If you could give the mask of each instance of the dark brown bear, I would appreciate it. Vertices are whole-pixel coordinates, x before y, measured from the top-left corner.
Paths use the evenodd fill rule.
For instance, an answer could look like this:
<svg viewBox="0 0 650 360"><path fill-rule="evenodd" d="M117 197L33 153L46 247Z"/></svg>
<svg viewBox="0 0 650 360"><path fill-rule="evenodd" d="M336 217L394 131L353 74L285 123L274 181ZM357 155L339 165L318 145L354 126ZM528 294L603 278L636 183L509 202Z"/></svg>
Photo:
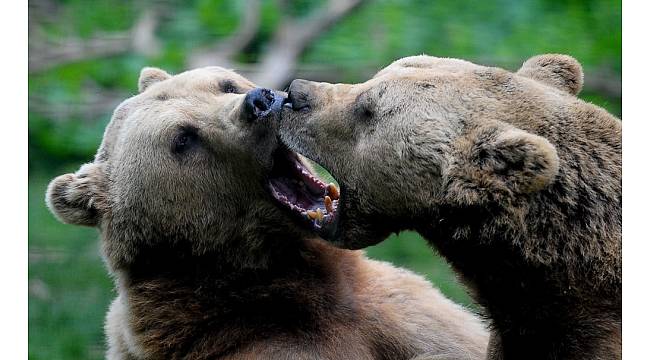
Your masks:
<svg viewBox="0 0 650 360"><path fill-rule="evenodd" d="M490 359L617 359L621 357L621 121L600 108L576 98L584 80L580 63L564 55L544 55L531 58L515 73L454 59L417 56L398 60L364 83L354 85L317 83L297 79L290 85L289 100L282 110L281 137L290 148L324 165L342 185L337 216L325 224L318 224L321 233L338 246L357 249L382 241L389 233L411 228L420 232L455 267L491 319Z"/></svg>

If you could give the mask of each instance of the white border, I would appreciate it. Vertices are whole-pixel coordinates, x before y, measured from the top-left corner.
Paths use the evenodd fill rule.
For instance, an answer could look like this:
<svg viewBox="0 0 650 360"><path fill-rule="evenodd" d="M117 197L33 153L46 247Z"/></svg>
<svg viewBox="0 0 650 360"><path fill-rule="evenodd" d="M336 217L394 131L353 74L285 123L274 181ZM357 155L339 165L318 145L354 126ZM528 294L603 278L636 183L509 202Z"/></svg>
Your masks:
<svg viewBox="0 0 650 360"><path fill-rule="evenodd" d="M650 32L648 22L649 2L628 0L623 3L623 126L623 267L623 359L650 359L650 344L648 340L650 293L649 265L650 261L650 242L648 214L649 201L648 192L650 174L648 170L650 166L649 115L650 98L648 68L650 61L650 54L647 36Z"/></svg>
<svg viewBox="0 0 650 360"><path fill-rule="evenodd" d="M27 28L27 2L18 1L14 2L4 2L0 14L0 34L2 34L2 84L0 84L3 114L0 123L0 150L3 170L1 189L2 212L0 216L3 235L0 239L0 285L3 290L0 294L0 317L2 321L0 328L0 358L9 359L26 359L28 347L27 230L28 200L27 193L28 182L27 153L27 98L27 47L28 43Z"/></svg>

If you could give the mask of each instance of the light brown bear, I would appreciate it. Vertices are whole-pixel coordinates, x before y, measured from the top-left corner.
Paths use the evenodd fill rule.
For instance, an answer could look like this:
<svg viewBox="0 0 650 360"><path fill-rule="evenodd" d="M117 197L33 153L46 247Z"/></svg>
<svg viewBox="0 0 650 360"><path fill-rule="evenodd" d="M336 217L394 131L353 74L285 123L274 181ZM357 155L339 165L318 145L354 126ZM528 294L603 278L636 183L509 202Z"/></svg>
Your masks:
<svg viewBox="0 0 650 360"><path fill-rule="evenodd" d="M292 81L280 123L281 138L290 148L324 165L342 186L338 208L319 229L322 235L337 245L355 250L384 240L389 233L407 229L417 229L449 261L473 291L491 319L490 359L617 359L621 357L621 121L600 108L576 98L584 80L581 66L575 59L562 55L544 55L531 58L516 73L459 60L422 56L408 57L395 62L364 83L352 85Z"/></svg>
<svg viewBox="0 0 650 360"><path fill-rule="evenodd" d="M117 295L105 320L110 359L406 359L425 352L442 358L477 359L485 357L488 335L479 318L447 299L421 277L388 264L367 259L359 252L338 249L318 239L287 215L286 200L276 193L292 179L301 180L297 200L306 212L316 208L315 202L328 188L301 161L279 145L270 109L280 106L284 97L270 90L256 88L251 82L231 71L212 66L172 76L159 69L144 68L139 79L139 94L123 102L115 111L94 161L82 166L76 173L59 176L48 185L47 205L62 222L97 227L100 231L104 258L116 282Z"/></svg>

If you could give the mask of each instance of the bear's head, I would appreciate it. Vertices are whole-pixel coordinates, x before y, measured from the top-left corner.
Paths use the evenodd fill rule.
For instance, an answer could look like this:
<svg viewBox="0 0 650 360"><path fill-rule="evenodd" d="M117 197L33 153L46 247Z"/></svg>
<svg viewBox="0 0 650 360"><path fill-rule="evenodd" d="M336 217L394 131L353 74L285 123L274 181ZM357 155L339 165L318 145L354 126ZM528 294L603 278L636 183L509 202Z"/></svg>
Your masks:
<svg viewBox="0 0 650 360"><path fill-rule="evenodd" d="M559 162L556 148L541 133L552 129L558 111L578 101L575 96L581 89L583 76L580 63L565 55L543 55L529 59L516 74L497 68L480 66L463 60L420 56L403 58L386 67L366 82L358 84L333 84L296 80L291 83L287 100L281 111L280 136L286 145L327 168L342 186L337 228L329 230L328 239L342 247L361 248L383 240L389 233L405 229L443 207L467 208L503 204L530 196L550 185L558 173Z"/></svg>
<svg viewBox="0 0 650 360"><path fill-rule="evenodd" d="M57 218L66 223L98 227L102 235L103 252L111 268L118 269L145 258L166 252L185 256L218 253L224 261L252 267L260 266L271 253L291 243L301 232L294 222L288 219L269 189L269 180L274 165L286 167L286 153L278 147L276 123L271 120L272 108L280 108L284 97L272 90L256 88L249 80L231 71L216 66L189 71L173 76L157 68L143 68L139 81L139 93L119 105L105 131L102 143L93 162L84 165L75 173L61 175L50 182L46 196L47 205Z"/></svg>

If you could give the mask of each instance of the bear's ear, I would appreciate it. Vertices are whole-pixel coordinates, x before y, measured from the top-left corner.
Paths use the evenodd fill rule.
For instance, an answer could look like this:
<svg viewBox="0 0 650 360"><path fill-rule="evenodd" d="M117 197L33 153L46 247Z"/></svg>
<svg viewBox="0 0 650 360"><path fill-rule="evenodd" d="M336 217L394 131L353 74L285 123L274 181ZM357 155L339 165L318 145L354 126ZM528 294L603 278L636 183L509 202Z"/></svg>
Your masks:
<svg viewBox="0 0 650 360"><path fill-rule="evenodd" d="M544 138L504 124L491 124L473 130L456 142L454 152L445 175L446 189L445 198L454 203L466 205L477 205L492 201L499 201L519 195L540 191L554 181L559 169L559 160L555 147Z"/></svg>
<svg viewBox="0 0 650 360"><path fill-rule="evenodd" d="M51 212L61 221L65 223L78 225L93 226L98 225L101 215L105 208L105 203L104 199L105 193L103 189L104 180L103 172L98 164L92 163L83 165L75 174L71 173L59 176L51 181L47 188L46 197L46 203Z"/></svg>
<svg viewBox="0 0 650 360"><path fill-rule="evenodd" d="M172 76L165 71L158 68L152 67L146 67L141 70L139 79L138 84L138 88L140 93L146 90L149 86L153 84L170 78Z"/></svg>
<svg viewBox="0 0 650 360"><path fill-rule="evenodd" d="M554 54L546 54L533 57L527 60L517 72L517 74L534 79L541 82L576 95L581 91L583 84L583 72L582 67L578 61L572 57L566 55Z"/></svg>

